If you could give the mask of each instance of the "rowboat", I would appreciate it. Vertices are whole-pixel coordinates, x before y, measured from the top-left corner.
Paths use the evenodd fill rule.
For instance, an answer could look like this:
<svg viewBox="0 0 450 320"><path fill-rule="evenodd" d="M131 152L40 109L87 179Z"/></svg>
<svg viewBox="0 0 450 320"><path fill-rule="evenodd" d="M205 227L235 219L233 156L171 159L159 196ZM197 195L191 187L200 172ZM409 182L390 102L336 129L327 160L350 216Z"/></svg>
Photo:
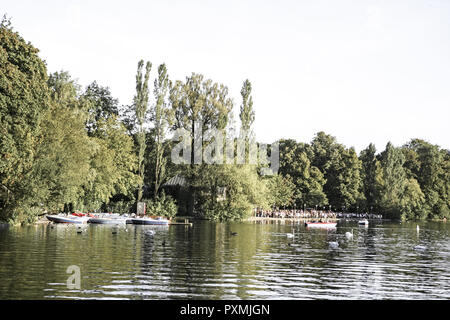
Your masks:
<svg viewBox="0 0 450 320"><path fill-rule="evenodd" d="M164 218L155 218L157 219L151 218L134 218L130 219L132 224L143 225L168 225L170 221Z"/></svg>
<svg viewBox="0 0 450 320"><path fill-rule="evenodd" d="M335 228L337 224L336 222L305 222L305 226L307 227L316 228Z"/></svg>
<svg viewBox="0 0 450 320"><path fill-rule="evenodd" d="M87 221L91 218L88 216L71 216L53 215L46 215L46 218L51 221L57 223L79 224L87 223Z"/></svg>

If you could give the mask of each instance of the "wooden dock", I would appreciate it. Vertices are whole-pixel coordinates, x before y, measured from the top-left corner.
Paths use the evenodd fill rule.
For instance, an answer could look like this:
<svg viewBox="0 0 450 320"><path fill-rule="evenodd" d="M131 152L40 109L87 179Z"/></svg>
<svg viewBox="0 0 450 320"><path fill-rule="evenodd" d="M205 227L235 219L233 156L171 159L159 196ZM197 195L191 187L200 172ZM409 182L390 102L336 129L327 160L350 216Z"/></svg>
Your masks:
<svg viewBox="0 0 450 320"><path fill-rule="evenodd" d="M183 219L182 223L181 221L176 221L176 220L172 222L172 221L168 224L171 225L180 225L191 226L194 224L188 221L190 220L186 219Z"/></svg>

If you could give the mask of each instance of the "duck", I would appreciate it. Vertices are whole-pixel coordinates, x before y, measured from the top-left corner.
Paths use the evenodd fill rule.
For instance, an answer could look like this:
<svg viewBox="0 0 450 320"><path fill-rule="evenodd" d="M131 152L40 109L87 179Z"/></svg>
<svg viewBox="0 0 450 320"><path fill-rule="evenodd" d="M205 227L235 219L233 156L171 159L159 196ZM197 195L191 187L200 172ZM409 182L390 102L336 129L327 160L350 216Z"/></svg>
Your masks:
<svg viewBox="0 0 450 320"><path fill-rule="evenodd" d="M230 231L230 235L235 236L239 233Z"/></svg>
<svg viewBox="0 0 450 320"><path fill-rule="evenodd" d="M348 240L354 239L353 238L353 229L351 229L351 232L346 232L345 235Z"/></svg>

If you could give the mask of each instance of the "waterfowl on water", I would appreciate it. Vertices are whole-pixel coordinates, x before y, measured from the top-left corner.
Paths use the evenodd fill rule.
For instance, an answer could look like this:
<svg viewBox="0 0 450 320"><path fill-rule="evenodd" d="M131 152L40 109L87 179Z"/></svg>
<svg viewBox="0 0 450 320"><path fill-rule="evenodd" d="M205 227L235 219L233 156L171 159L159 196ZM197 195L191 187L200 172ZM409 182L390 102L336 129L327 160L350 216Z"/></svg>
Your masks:
<svg viewBox="0 0 450 320"><path fill-rule="evenodd" d="M235 236L239 233L230 231L230 235Z"/></svg>
<svg viewBox="0 0 450 320"><path fill-rule="evenodd" d="M337 242L329 242L329 247L335 249L339 247L339 243Z"/></svg>
<svg viewBox="0 0 450 320"><path fill-rule="evenodd" d="M348 240L353 239L353 229L351 229L351 232L346 232L345 235Z"/></svg>

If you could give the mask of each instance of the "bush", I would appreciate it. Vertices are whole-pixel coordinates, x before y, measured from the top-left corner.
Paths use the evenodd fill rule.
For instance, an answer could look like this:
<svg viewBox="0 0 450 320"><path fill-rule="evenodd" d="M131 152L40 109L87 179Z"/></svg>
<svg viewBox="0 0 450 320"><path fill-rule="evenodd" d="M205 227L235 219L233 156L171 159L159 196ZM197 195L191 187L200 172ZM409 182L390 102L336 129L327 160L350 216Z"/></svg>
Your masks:
<svg viewBox="0 0 450 320"><path fill-rule="evenodd" d="M174 217L176 215L178 208L176 202L172 197L167 195L163 191L163 193L156 198L157 199L153 199L143 200L146 204L146 211L149 215L156 216L160 216L170 218Z"/></svg>

